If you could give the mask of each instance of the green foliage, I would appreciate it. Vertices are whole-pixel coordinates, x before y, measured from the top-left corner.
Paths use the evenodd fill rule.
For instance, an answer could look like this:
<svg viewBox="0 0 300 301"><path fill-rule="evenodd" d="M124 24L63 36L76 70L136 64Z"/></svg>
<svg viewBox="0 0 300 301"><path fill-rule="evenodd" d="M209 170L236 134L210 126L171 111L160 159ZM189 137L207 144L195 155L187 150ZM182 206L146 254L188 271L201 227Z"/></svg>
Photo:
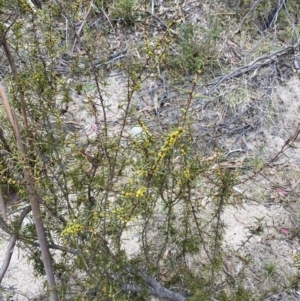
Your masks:
<svg viewBox="0 0 300 301"><path fill-rule="evenodd" d="M95 1L95 5L96 5L98 9L107 9L108 6L110 2L109 0L97 0Z"/></svg>
<svg viewBox="0 0 300 301"><path fill-rule="evenodd" d="M224 100L232 110L233 111L234 111L238 104L246 100L247 98L247 91L243 89L239 88L236 88L224 96Z"/></svg>
<svg viewBox="0 0 300 301"><path fill-rule="evenodd" d="M221 293L218 297L219 300L222 301L248 301L255 300L253 297L252 293L241 286L239 284L236 289L232 289L230 296L229 296L224 292Z"/></svg>
<svg viewBox="0 0 300 301"><path fill-rule="evenodd" d="M113 5L110 10L110 14L111 18L117 21L123 20L122 21L123 23L124 21L126 25L133 25L137 17L137 13L134 7L135 5L135 0L115 0Z"/></svg>
<svg viewBox="0 0 300 301"><path fill-rule="evenodd" d="M266 272L267 273L267 277L269 277L273 276L274 273L276 269L276 265L273 263L266 263L263 267L263 268Z"/></svg>
<svg viewBox="0 0 300 301"><path fill-rule="evenodd" d="M178 37L174 39L173 43L164 57L163 63L170 71L175 73L175 75L182 74L192 74L202 69L206 66L208 66L213 69L215 65L216 45L216 37L217 39L220 31L218 27L217 23L211 22L211 27L209 28L201 27L199 24L185 23L180 26L178 32L179 32Z"/></svg>
<svg viewBox="0 0 300 301"><path fill-rule="evenodd" d="M296 254L294 257L294 266L298 269L300 270L300 254Z"/></svg>
<svg viewBox="0 0 300 301"><path fill-rule="evenodd" d="M194 72L201 69L201 68L204 63L206 52L205 54L200 42L196 40L197 30L196 25L190 24L182 25L180 29L179 37L177 41L177 45L175 45L175 53L168 53L166 60L166 64L171 68L178 70L178 72L183 72L187 73Z"/></svg>

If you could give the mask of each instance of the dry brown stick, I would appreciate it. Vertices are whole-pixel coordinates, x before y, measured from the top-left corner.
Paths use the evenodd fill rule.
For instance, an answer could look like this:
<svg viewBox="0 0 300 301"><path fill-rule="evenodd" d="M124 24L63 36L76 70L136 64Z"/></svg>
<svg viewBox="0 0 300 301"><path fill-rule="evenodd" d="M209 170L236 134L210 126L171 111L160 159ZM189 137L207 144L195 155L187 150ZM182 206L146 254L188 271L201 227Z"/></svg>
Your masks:
<svg viewBox="0 0 300 301"><path fill-rule="evenodd" d="M1 185L0 187L0 209L2 217L2 218L6 223L7 219L7 216L5 204L3 195Z"/></svg>
<svg viewBox="0 0 300 301"><path fill-rule="evenodd" d="M208 85L212 85L212 86L205 94L209 95L210 94L222 83L230 79L235 78L252 71L255 69L263 67L275 61L280 57L289 53L295 50L300 44L300 37L297 42L292 46L289 46L282 49L274 52L268 55L261 56L256 59L249 64L245 66L240 67L233 71L228 74L222 76L218 79Z"/></svg>
<svg viewBox="0 0 300 301"><path fill-rule="evenodd" d="M0 83L0 95L2 98L5 109L9 120L14 130L15 135L18 149L20 154L20 159L23 166L23 172L24 178L26 182L26 189L29 196L36 230L41 251L42 259L50 292L50 301L58 301L57 291L56 288L55 281L49 249L47 243L46 236L39 204L39 200L37 192L35 186L35 184L28 160L28 156L25 149L18 125L11 107L9 103L3 86Z"/></svg>
<svg viewBox="0 0 300 301"><path fill-rule="evenodd" d="M101 9L101 10L104 15L106 18L108 22L109 23L113 33L114 31L115 33L114 28L111 22L109 17L106 13L104 8Z"/></svg>

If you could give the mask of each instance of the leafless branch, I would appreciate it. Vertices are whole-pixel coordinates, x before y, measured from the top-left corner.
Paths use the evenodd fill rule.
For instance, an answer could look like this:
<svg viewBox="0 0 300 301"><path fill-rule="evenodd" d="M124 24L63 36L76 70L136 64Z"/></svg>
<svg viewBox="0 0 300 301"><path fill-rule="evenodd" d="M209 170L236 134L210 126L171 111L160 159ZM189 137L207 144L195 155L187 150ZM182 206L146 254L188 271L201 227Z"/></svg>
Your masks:
<svg viewBox="0 0 300 301"><path fill-rule="evenodd" d="M16 242L18 238L18 233L16 233L11 236L7 250L6 255L1 268L0 271L0 285L8 268L10 263L13 252ZM19 217L18 223L18 227L21 227L23 220L26 216L31 210L31 206L26 206L28 207L25 207Z"/></svg>
<svg viewBox="0 0 300 301"><path fill-rule="evenodd" d="M2 218L5 222L7 221L7 217L5 204L2 191L1 186L0 187L0 209L2 217Z"/></svg>
<svg viewBox="0 0 300 301"><path fill-rule="evenodd" d="M185 301L186 297L181 294L175 292L164 287L158 282L144 273L140 273L140 276L145 280L146 286L147 287L141 286L143 285L131 284L127 283L122 285L122 289L123 291L139 293L146 289L147 293L153 296L155 296L166 300L175 301Z"/></svg>

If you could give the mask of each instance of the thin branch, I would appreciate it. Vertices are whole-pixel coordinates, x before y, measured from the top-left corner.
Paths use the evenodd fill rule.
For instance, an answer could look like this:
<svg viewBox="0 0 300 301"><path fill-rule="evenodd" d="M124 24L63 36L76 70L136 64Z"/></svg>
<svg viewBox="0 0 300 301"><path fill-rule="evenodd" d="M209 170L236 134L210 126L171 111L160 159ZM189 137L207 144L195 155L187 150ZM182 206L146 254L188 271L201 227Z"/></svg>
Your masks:
<svg viewBox="0 0 300 301"><path fill-rule="evenodd" d="M297 128L295 131L285 142L283 146L281 148L275 155L273 158L272 158L261 167L252 174L252 175L248 177L244 180L238 183L238 185L242 184L248 181L253 179L259 174L267 167L272 165L280 156L290 148L292 147L292 145L297 139L300 134L300 124L299 122Z"/></svg>
<svg viewBox="0 0 300 301"><path fill-rule="evenodd" d="M18 237L18 233L16 233L11 236L7 250L2 266L0 270L0 285L8 268L10 263L14 248ZM28 207L25 207L19 217L18 224L18 228L20 228L24 219L26 216L31 210L31 206L26 206Z"/></svg>
<svg viewBox="0 0 300 301"><path fill-rule="evenodd" d="M0 209L2 217L2 218L6 223L7 219L7 216L5 204L2 191L1 186L0 187Z"/></svg>
<svg viewBox="0 0 300 301"><path fill-rule="evenodd" d="M245 20L255 8L261 1L262 0L257 0L250 8L246 15L243 18L240 23L239 22L238 29L234 31L237 32L235 33L239 32Z"/></svg>

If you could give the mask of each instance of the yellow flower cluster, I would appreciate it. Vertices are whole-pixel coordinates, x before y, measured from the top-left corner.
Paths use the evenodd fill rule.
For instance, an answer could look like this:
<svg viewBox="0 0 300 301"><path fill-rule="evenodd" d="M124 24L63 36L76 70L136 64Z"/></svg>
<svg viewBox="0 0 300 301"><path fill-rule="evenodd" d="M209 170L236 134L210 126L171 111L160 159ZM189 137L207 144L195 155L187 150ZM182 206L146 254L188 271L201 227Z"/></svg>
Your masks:
<svg viewBox="0 0 300 301"><path fill-rule="evenodd" d="M121 197L122 197L128 198L133 196L135 195L131 192L122 191L121 193Z"/></svg>
<svg viewBox="0 0 300 301"><path fill-rule="evenodd" d="M147 171L146 171L142 169L137 169L139 170L136 170L135 174L137 177L141 177L147 175Z"/></svg>
<svg viewBox="0 0 300 301"><path fill-rule="evenodd" d="M184 178L188 180L189 180L191 176L190 172L188 168L186 168L183 173L184 174Z"/></svg>
<svg viewBox="0 0 300 301"><path fill-rule="evenodd" d="M141 187L137 190L135 195L137 198L141 197L145 194L146 190L146 187L143 186Z"/></svg>
<svg viewBox="0 0 300 301"><path fill-rule="evenodd" d="M142 186L141 187L137 189L135 193L133 192L128 192L122 191L121 193L121 197L130 198L130 197L134 197L138 198L143 196L145 193L147 189L145 188L147 187Z"/></svg>
<svg viewBox="0 0 300 301"><path fill-rule="evenodd" d="M18 0L18 3L20 7L23 12L29 12L31 11L31 7L29 6L25 0Z"/></svg>
<svg viewBox="0 0 300 301"><path fill-rule="evenodd" d="M224 178L224 169L218 167L218 168L215 169L215 173L217 178L221 180Z"/></svg>
<svg viewBox="0 0 300 301"><path fill-rule="evenodd" d="M84 229L83 225L77 224L79 223L71 222L70 222L63 231L62 230L61 236L71 236L77 234L77 233L82 231Z"/></svg>
<svg viewBox="0 0 300 301"><path fill-rule="evenodd" d="M139 120L138 122L143 131L150 140L152 139L152 135L149 131L145 124L141 121Z"/></svg>
<svg viewBox="0 0 300 301"><path fill-rule="evenodd" d="M115 301L116 299L111 286L108 289L107 286L105 286L102 288L102 292L104 296L106 295L109 299L110 300ZM124 299L124 301L129 301L126 299Z"/></svg>
<svg viewBox="0 0 300 301"><path fill-rule="evenodd" d="M128 214L125 209L126 208L118 207L120 208L116 208L111 211L111 214L115 216L118 219L123 222L129 222L131 220L131 216L125 216L128 215Z"/></svg>
<svg viewBox="0 0 300 301"><path fill-rule="evenodd" d="M183 130L182 128L178 128L178 129L174 131L168 135L166 140L164 144L161 148L158 154L158 160L160 160L164 158L167 153L175 143L178 138L180 138L181 134L182 134Z"/></svg>
<svg viewBox="0 0 300 301"><path fill-rule="evenodd" d="M14 179L10 178L8 178L7 181L8 184L15 185L16 183L16 181Z"/></svg>
<svg viewBox="0 0 300 301"><path fill-rule="evenodd" d="M180 146L180 151L183 157L184 156L186 155L186 150L185 152L184 146L182 143Z"/></svg>
<svg viewBox="0 0 300 301"><path fill-rule="evenodd" d="M94 211L93 213L92 211L91 219L93 219L95 221L99 219L100 218L102 218L106 215L102 212L100 212Z"/></svg>
<svg viewBox="0 0 300 301"><path fill-rule="evenodd" d="M131 217L130 216L130 209L126 210L128 209L124 207L115 207L115 208L111 210L107 210L106 212L93 212L90 217L93 221L96 221L103 217L110 218L116 218L121 221L124 222L128 222L133 218ZM89 228L85 229L92 233L96 232L94 228L88 229Z"/></svg>
<svg viewBox="0 0 300 301"><path fill-rule="evenodd" d="M159 165L162 160L180 137L183 131L183 130L181 127L176 130L170 133L167 137L163 145L160 149L159 151L156 159L155 162L152 167L152 173L155 173Z"/></svg>

